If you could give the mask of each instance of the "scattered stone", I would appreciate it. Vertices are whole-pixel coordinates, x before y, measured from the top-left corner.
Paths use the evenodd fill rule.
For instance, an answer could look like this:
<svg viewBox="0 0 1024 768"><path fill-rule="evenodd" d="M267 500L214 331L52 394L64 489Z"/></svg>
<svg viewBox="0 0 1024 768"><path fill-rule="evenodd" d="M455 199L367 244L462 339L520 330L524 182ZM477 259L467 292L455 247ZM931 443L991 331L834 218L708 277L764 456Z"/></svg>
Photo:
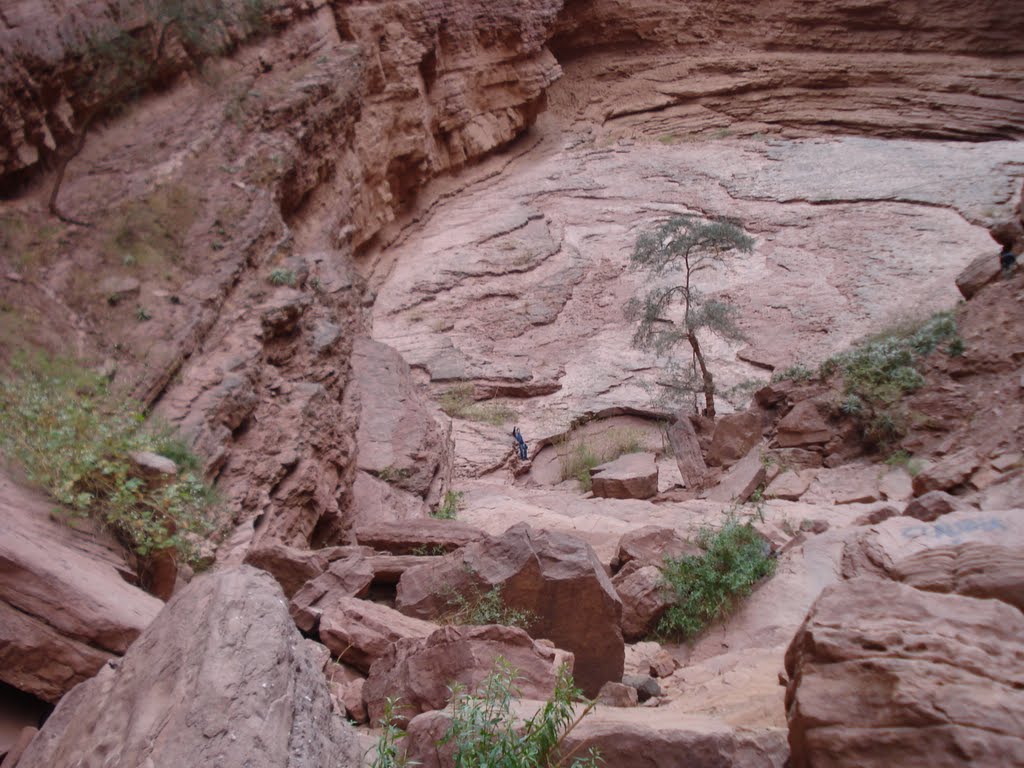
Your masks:
<svg viewBox="0 0 1024 768"><path fill-rule="evenodd" d="M504 534L476 542L431 564L411 568L404 573L397 588L396 607L403 613L425 619L436 618L450 612L451 594L482 595L498 586L506 608L527 611L535 618L530 625L531 634L552 640L557 646L575 654L575 680L588 696L595 696L605 682L621 679L624 655L621 627L622 604L600 561L589 544L566 534L548 531L535 531L521 522L508 529Z"/></svg>
<svg viewBox="0 0 1024 768"><path fill-rule="evenodd" d="M624 455L613 461L595 467L591 470L592 480L592 492L595 497L623 499L648 499L658 494L658 471L655 454L651 453L633 453Z"/></svg>
<svg viewBox="0 0 1024 768"><path fill-rule="evenodd" d="M966 502L943 491L930 491L911 501L905 508L902 515L925 521L932 521L946 514L971 508Z"/></svg>
<svg viewBox="0 0 1024 768"><path fill-rule="evenodd" d="M650 525L625 533L620 540L617 557L617 565L620 567L634 560L644 564L661 565L666 557L677 559L683 556L700 554L701 550L697 545L683 537L673 528Z"/></svg>
<svg viewBox="0 0 1024 768"><path fill-rule="evenodd" d="M482 539L485 535L480 529L460 521L429 518L393 522L381 521L363 524L353 530L354 537L360 544L396 555L408 555L420 553L424 551L449 553Z"/></svg>
<svg viewBox="0 0 1024 768"><path fill-rule="evenodd" d="M761 440L762 430L761 417L756 411L742 411L721 417L717 420L707 458L707 465L728 467L744 457Z"/></svg>
<svg viewBox="0 0 1024 768"><path fill-rule="evenodd" d="M766 471L759 452L755 449L739 462L731 467L727 473L723 476L718 485L708 492L706 498L711 501L726 503L745 503L757 488L763 483Z"/></svg>
<svg viewBox="0 0 1024 768"><path fill-rule="evenodd" d="M767 408L772 408L785 401L798 385L793 380L782 380L777 382L771 382L757 391L754 396L755 402L762 407Z"/></svg>
<svg viewBox="0 0 1024 768"><path fill-rule="evenodd" d="M797 501L808 489L816 476L817 471L813 469L806 469L798 471L787 470L778 475L767 487L765 491L765 497L793 501Z"/></svg>
<svg viewBox="0 0 1024 768"><path fill-rule="evenodd" d="M816 534L820 534L825 532L829 529L830 525L827 521L819 519L805 519L801 521L799 528L801 532Z"/></svg>
<svg viewBox="0 0 1024 768"><path fill-rule="evenodd" d="M558 667L563 663L571 663L571 655L536 643L522 629L497 625L481 626L448 626L437 630L427 637L401 639L391 644L383 656L372 665L363 691L371 723L379 721L384 713L385 700L389 697L400 699L400 719L405 721L419 713L444 708L450 699L450 685L458 683L473 691L493 669L495 660L500 656L518 671L517 685L523 697L546 700L553 694Z"/></svg>
<svg viewBox="0 0 1024 768"><path fill-rule="evenodd" d="M662 696L662 689L656 680L649 675L631 675L623 677L622 681L624 684L636 689L640 703L645 702L653 697L658 697Z"/></svg>
<svg viewBox="0 0 1024 768"><path fill-rule="evenodd" d="M304 632L311 632L317 625L323 613L333 608L346 597L357 597L367 594L373 579L373 572L366 558L359 556L337 560L329 566L328 570L299 589L289 603L291 615L299 629Z"/></svg>
<svg viewBox="0 0 1024 768"><path fill-rule="evenodd" d="M656 678L664 678L669 676L674 673L678 666L676 661L668 651L661 649L650 662L650 675Z"/></svg>
<svg viewBox="0 0 1024 768"><path fill-rule="evenodd" d="M776 441L779 447L784 448L828 443L832 436L832 431L819 409L818 404L813 400L803 400L795 405L791 411L778 423Z"/></svg>
<svg viewBox="0 0 1024 768"><path fill-rule="evenodd" d="M638 696L638 692L636 688L625 684L609 681L602 686L596 698L598 704L613 707L636 707L639 701Z"/></svg>
<svg viewBox="0 0 1024 768"><path fill-rule="evenodd" d="M862 515L855 520L853 526L860 526L875 525L901 513L898 509L889 505L884 505Z"/></svg>
<svg viewBox="0 0 1024 768"><path fill-rule="evenodd" d="M951 455L939 462L923 469L912 481L914 496L920 496L931 491L948 491L963 485L981 463L980 458L974 448L966 448Z"/></svg>
<svg viewBox="0 0 1024 768"><path fill-rule="evenodd" d="M845 457L840 453L829 453L823 460L823 465L827 468L837 468L841 466L845 463Z"/></svg>
<svg viewBox="0 0 1024 768"><path fill-rule="evenodd" d="M321 614L319 626L319 634L321 641L337 659L365 673L369 671L373 663L382 656L393 643L401 639L426 637L439 628L435 623L407 616L382 604L351 597L341 597L332 601L331 606Z"/></svg>
<svg viewBox="0 0 1024 768"><path fill-rule="evenodd" d="M178 467L173 460L149 451L137 451L129 453L129 457L134 471L140 479L144 480L150 489L158 489L174 481L178 473Z"/></svg>
<svg viewBox="0 0 1024 768"><path fill-rule="evenodd" d="M1024 630L1024 614L999 601L925 592L906 585L868 576L856 578L825 588L786 651L785 663L790 682L785 695L792 761L796 768L822 764L867 768L900 765L1003 765L1024 762L1024 739L1018 726L1022 704L1019 682L1024 669L1019 649Z"/></svg>
<svg viewBox="0 0 1024 768"><path fill-rule="evenodd" d="M271 576L247 566L203 575L174 597L125 654L116 669L111 666L64 697L19 761L19 768L40 768L95 764L98 755L107 755L108 763L126 766L196 766L213 764L267 768L318 766L337 768L359 765L360 756L354 733L333 710L325 679L287 613L281 590Z"/></svg>
<svg viewBox="0 0 1024 768"><path fill-rule="evenodd" d="M281 299L263 309L260 315L260 321L264 342L280 338L291 336L297 328L300 320L310 304L310 299L302 295L296 295Z"/></svg>
<svg viewBox="0 0 1024 768"><path fill-rule="evenodd" d="M707 468L699 442L691 420L685 414L668 426L667 435L681 476L686 487L690 489L700 489L704 487L705 480L707 473Z"/></svg>
<svg viewBox="0 0 1024 768"><path fill-rule="evenodd" d="M981 288L997 279L1001 271L998 254L994 252L986 252L977 256L960 274L956 279L956 285L965 299L971 299Z"/></svg>

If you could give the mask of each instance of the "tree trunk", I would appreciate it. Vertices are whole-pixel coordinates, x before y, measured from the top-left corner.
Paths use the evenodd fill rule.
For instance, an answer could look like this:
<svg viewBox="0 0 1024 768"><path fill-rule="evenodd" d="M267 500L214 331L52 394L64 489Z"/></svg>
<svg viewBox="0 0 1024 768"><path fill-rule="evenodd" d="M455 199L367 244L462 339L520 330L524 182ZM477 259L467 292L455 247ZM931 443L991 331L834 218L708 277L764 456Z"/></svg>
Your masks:
<svg viewBox="0 0 1024 768"><path fill-rule="evenodd" d="M714 388L713 377L707 367L695 332L689 331L687 337L692 349L700 369L703 382L703 387L706 405L706 415L713 421L716 415L714 397Z"/></svg>

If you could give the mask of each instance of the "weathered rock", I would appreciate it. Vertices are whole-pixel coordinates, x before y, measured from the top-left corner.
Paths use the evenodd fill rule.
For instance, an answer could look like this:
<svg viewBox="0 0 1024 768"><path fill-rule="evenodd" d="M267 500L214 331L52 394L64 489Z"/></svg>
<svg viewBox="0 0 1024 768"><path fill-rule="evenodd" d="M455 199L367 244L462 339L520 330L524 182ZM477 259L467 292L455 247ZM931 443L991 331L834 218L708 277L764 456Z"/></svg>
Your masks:
<svg viewBox="0 0 1024 768"><path fill-rule="evenodd" d="M440 471L445 477L443 485L447 488L451 474L451 426L416 388L408 365L399 353L386 345L361 336L354 341L352 363L353 378L351 387L359 405L359 428L357 434L359 469L376 476L392 485L425 498Z"/></svg>
<svg viewBox="0 0 1024 768"><path fill-rule="evenodd" d="M329 562L325 554L314 550L308 550L291 547L276 541L272 541L249 549L244 558L245 563L271 574L278 581L287 597L292 598L304 584L315 579L327 570Z"/></svg>
<svg viewBox="0 0 1024 768"><path fill-rule="evenodd" d="M655 496L658 491L658 470L654 454L648 453L633 453L624 455L615 460L595 467L591 470L593 495L597 497L624 499L645 499Z"/></svg>
<svg viewBox="0 0 1024 768"><path fill-rule="evenodd" d="M339 560L331 564L327 571L306 584L295 593L289 604L289 610L298 628L304 632L312 632L324 612L332 608L345 598L362 596L368 591L373 579L373 571L367 559L359 556Z"/></svg>
<svg viewBox="0 0 1024 768"><path fill-rule="evenodd" d="M797 403L789 413L778 423L776 442L780 448L797 447L827 443L832 437L832 431L827 422L821 413L818 404L813 400L804 400Z"/></svg>
<svg viewBox="0 0 1024 768"><path fill-rule="evenodd" d="M998 278L1001 268L997 251L993 249L992 251L980 254L958 275L955 281L958 289L965 299L970 299L984 286Z"/></svg>
<svg viewBox="0 0 1024 768"><path fill-rule="evenodd" d="M969 542L953 546L939 547L923 551L897 562L890 570L891 577L918 589L935 592L954 593L979 598L997 599L1024 611L1024 557L1020 552L1005 546Z"/></svg>
<svg viewBox="0 0 1024 768"><path fill-rule="evenodd" d="M924 592L905 585L862 576L827 588L815 603L786 653L786 670L790 680L786 696L793 766L823 765L866 767L900 764L955 765L1003 765L1024 762L1024 742L1019 725L1024 703L1020 682L1024 669L1019 652L1019 639L1024 631L1024 614L998 601Z"/></svg>
<svg viewBox="0 0 1024 768"><path fill-rule="evenodd" d="M34 727L25 727L21 731L14 743L8 748L2 761L0 761L0 768L16 768L23 754L31 742L38 733L38 729Z"/></svg>
<svg viewBox="0 0 1024 768"><path fill-rule="evenodd" d="M690 489L700 489L704 487L705 478L707 474L707 468L699 442L692 423L689 418L683 415L668 426L667 434L672 451L685 486Z"/></svg>
<svg viewBox="0 0 1024 768"><path fill-rule="evenodd" d="M728 467L745 456L756 445L760 442L762 430L761 417L756 411L742 411L720 417L716 422L712 440L707 456L707 463L712 466Z"/></svg>
<svg viewBox="0 0 1024 768"><path fill-rule="evenodd" d="M660 569L652 564L638 569L623 578L616 576L612 582L622 603L622 633L625 640L630 642L642 639L653 631L661 617L672 603L670 595L665 589Z"/></svg>
<svg viewBox="0 0 1024 768"><path fill-rule="evenodd" d="M348 717L357 723L364 723L368 722L369 718L364 695L365 679L358 679L346 685L342 689L340 699L344 707Z"/></svg>
<svg viewBox="0 0 1024 768"><path fill-rule="evenodd" d="M677 669L678 665L673 657L666 650L660 649L651 660L649 667L649 672L652 677L659 678L664 678L669 676Z"/></svg>
<svg viewBox="0 0 1024 768"><path fill-rule="evenodd" d="M966 448L947 457L935 464L928 466L913 478L913 490L915 496L920 496L930 491L949 491L965 483L979 465L981 460L974 448Z"/></svg>
<svg viewBox="0 0 1024 768"><path fill-rule="evenodd" d="M431 553L451 552L483 538L484 534L480 529L457 520L449 520L430 518L403 521L366 523L355 528L353 532L356 539L360 544L396 555L406 555L417 554L427 551Z"/></svg>
<svg viewBox="0 0 1024 768"><path fill-rule="evenodd" d="M798 500L809 488L817 473L813 468L797 471L786 471L778 475L767 487L765 491L765 497L794 501Z"/></svg>
<svg viewBox="0 0 1024 768"><path fill-rule="evenodd" d="M174 598L132 646L115 670L112 666L65 697L18 763L21 768L51 768L58 765L91 765L99 754L110 765L221 765L227 768L319 765L346 768L360 763L353 731L333 712L325 681L287 613L280 588L269 575L245 566L200 577Z"/></svg>
<svg viewBox="0 0 1024 768"><path fill-rule="evenodd" d="M129 454L134 470L147 484L151 488L159 488L173 481L177 475L179 469L173 460L149 451L136 451Z"/></svg>
<svg viewBox="0 0 1024 768"><path fill-rule="evenodd" d="M889 505L883 505L860 516L853 523L854 526L862 526L875 525L884 521L892 517L900 514L900 511L894 507Z"/></svg>
<svg viewBox="0 0 1024 768"><path fill-rule="evenodd" d="M0 472L0 680L52 703L79 683L95 675L106 661L125 650L159 612L162 602L127 583L121 573L128 571L116 544L106 550L103 537L92 538L51 520L52 501L40 494L20 488Z"/></svg>
<svg viewBox="0 0 1024 768"><path fill-rule="evenodd" d="M744 503L764 481L766 470L758 450L753 450L744 459L732 466L726 474L720 480L718 485L709 491L706 498L711 501L727 503Z"/></svg>
<svg viewBox="0 0 1024 768"><path fill-rule="evenodd" d="M599 705L614 707L635 707L639 702L637 689L626 684L609 681L603 685L598 694L596 700Z"/></svg>
<svg viewBox="0 0 1024 768"><path fill-rule="evenodd" d="M402 577L397 590L396 607L405 614L430 619L449 612L452 591L464 595L481 594L500 586L502 601L510 608L527 611L536 618L530 625L532 635L546 638L575 655L575 682L589 695L594 695L606 681L621 679L624 651L621 629L621 603L599 560L590 546L577 538L559 533L535 531L525 524L517 524L500 536L473 543L434 564L409 569Z"/></svg>
<svg viewBox="0 0 1024 768"><path fill-rule="evenodd" d="M320 616L319 633L321 641L340 660L364 672L368 672L373 663L382 656L394 642L404 638L421 638L429 635L439 627L434 623L407 616L384 605L356 598L342 597L332 601L330 607Z"/></svg>
<svg viewBox="0 0 1024 768"><path fill-rule="evenodd" d="M377 522L388 522L429 518L429 509L421 497L395 487L363 471L358 471L353 485L351 502L349 508L353 526L356 527Z"/></svg>
<svg viewBox="0 0 1024 768"><path fill-rule="evenodd" d="M404 555L376 554L367 558L373 574L373 583L378 584L397 584L405 571L413 567L430 563L441 553L433 555Z"/></svg>
<svg viewBox="0 0 1024 768"><path fill-rule="evenodd" d="M952 512L970 509L970 505L964 501L943 491L936 490L925 493L909 502L903 511L903 515L925 521L932 521L942 516Z"/></svg>
<svg viewBox="0 0 1024 768"><path fill-rule="evenodd" d="M650 675L625 675L622 680L623 684L633 687L637 691L639 702L643 703L654 697L660 697L663 693L661 688L657 681Z"/></svg>
<svg viewBox="0 0 1024 768"><path fill-rule="evenodd" d="M673 528L651 525L627 532L620 539L617 556L617 563L620 567L634 560L644 564L662 564L666 557L679 558L683 556L700 554L701 550L697 545L682 536Z"/></svg>
<svg viewBox="0 0 1024 768"><path fill-rule="evenodd" d="M893 469L882 476L878 484L879 492L884 500L893 501L906 501L913 496L912 477L905 471L901 469Z"/></svg>
<svg viewBox="0 0 1024 768"><path fill-rule="evenodd" d="M386 697L400 698L400 718L409 719L418 713L445 708L450 698L450 686L457 682L472 690L492 671L497 657L502 657L520 674L517 683L524 697L546 699L553 694L558 666L568 659L565 654L535 642L521 629L496 625L479 626L449 626L437 630L427 637L402 639L392 644L381 658L372 665L363 690L370 720L375 723L382 717Z"/></svg>

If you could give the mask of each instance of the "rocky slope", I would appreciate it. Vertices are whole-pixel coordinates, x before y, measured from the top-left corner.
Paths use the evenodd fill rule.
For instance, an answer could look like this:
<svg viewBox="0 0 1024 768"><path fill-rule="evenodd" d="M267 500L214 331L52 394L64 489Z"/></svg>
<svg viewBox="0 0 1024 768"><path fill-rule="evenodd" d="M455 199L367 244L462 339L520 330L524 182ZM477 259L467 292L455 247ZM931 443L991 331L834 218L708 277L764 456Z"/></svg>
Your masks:
<svg viewBox="0 0 1024 768"><path fill-rule="evenodd" d="M388 607L398 582L457 566L467 545L487 550L516 522L575 539L549 556L562 571L619 569L621 540L654 523L690 537L744 490L780 481L759 528L779 551L779 572L735 615L665 661L630 643L625 650L626 674L657 671L663 690L644 710L608 709L577 735L616 754L668 743L657 765L688 749L708 765L781 765L788 753L782 655L822 589L866 568L876 578L899 558L879 542L978 536L991 529L982 516L910 531L880 521L914 492L952 491L945 513L972 500L986 510L1012 509L1019 489L1019 279L997 282L961 314L964 359L937 361L913 407L930 417L905 445L931 462L918 484L869 462L820 467L842 440L807 441L815 418L779 420L808 400L783 392L764 428L731 454L703 432L694 443L714 467L709 499L695 499L686 468L667 456L649 389L665 362L632 349L620 306L641 284L625 267L637 231L668 211L737 216L757 241L752 256L708 275L702 288L738 305L746 344L711 343L709 354L731 407L741 408L771 368L818 361L905 312L952 305L955 277L978 253L995 251L984 227L1009 216L1019 193L1023 13L1012 3L945 4L925 14L912 4L759 5L528 1L506 4L412 0L408 2L273 2L268 30L229 29L230 54L200 77L173 55L149 95L93 132L68 169L61 205L93 227L68 227L46 219L44 166L73 140L73 128L91 106L75 93L75 40L109 20L111 3L14 3L0 12L2 208L0 212L0 364L35 348L81 355L187 436L225 497L237 525L219 551L221 565L258 561L284 583L305 631L360 663L328 667L336 707L359 721L380 708L386 670L372 666L394 644L429 657L446 639ZM19 543L4 554L2 609L27 628L0 641L9 684L53 701L116 655L150 622L160 602L119 582L125 563L87 538L48 532L42 500L5 476L1 504ZM655 500L586 498L561 476L566 447L583 440L616 441L629 432L658 457ZM841 736L815 725L815 674L834 674L811 654L786 671L793 759L817 765ZM507 633L470 638L473 681L503 647L546 660L565 656ZM635 607L656 593L658 554L611 583ZM75 721L65 711L29 750L71 756ZM591 672L587 645L549 621L545 633L582 658L592 693L622 670ZM768 479L757 447L791 426L787 470ZM457 489L463 526L439 533L427 512ZM534 452L532 468L510 463L507 431L520 424ZM28 585L35 579L89 610L89 618L57 610ZM58 570L36 555L41 535L69 540ZM497 557L481 586L520 583ZM943 732L976 743L975 724L955 715ZM125 683L104 676L86 685L105 696ZM555 594L558 578L546 576L523 594ZM334 585L307 606L308 583ZM605 631L638 634L612 617ZM298 697L280 706L306 717ZM880 731L905 725L894 718L876 723ZM152 661L130 658L134 675Z"/></svg>

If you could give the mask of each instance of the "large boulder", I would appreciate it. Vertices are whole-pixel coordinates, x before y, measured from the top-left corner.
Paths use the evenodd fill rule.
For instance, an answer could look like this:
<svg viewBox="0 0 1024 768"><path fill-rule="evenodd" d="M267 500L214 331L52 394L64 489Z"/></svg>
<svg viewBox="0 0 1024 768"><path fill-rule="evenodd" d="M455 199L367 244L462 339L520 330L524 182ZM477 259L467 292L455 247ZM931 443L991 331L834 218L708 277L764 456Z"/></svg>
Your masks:
<svg viewBox="0 0 1024 768"><path fill-rule="evenodd" d="M999 766L1024 764L1024 660L1020 653L1020 638L1024 636L1024 614L1001 601L922 591L906 585L865 575L824 589L788 648L785 660L788 683L786 702L793 767L824 765L864 768L900 765L959 766Z"/></svg>
<svg viewBox="0 0 1024 768"><path fill-rule="evenodd" d="M958 594L981 598L998 599L1024 611L1024 555L1020 550L1000 545L968 542L962 544L923 550L896 563L889 572L892 578L921 590Z"/></svg>
<svg viewBox="0 0 1024 768"><path fill-rule="evenodd" d="M693 424L688 417L683 416L668 426L667 431L667 436L681 476L686 487L690 489L698 489L703 488L708 470Z"/></svg>
<svg viewBox="0 0 1024 768"><path fill-rule="evenodd" d="M832 431L821 412L821 407L813 400L804 400L797 403L783 419L778 423L776 440L779 447L784 448L824 444L832 438Z"/></svg>
<svg viewBox="0 0 1024 768"><path fill-rule="evenodd" d="M220 766L224 768L309 768L313 766L344 768L359 765L360 755L353 731L334 713L322 671L290 619L280 588L271 576L247 566L202 576L173 598L116 666L110 666L66 696L21 758L18 768L52 768L56 766Z"/></svg>
<svg viewBox="0 0 1024 768"><path fill-rule="evenodd" d="M106 547L102 536L92 537L51 520L52 501L35 492L21 488L0 473L0 681L53 703L75 686L96 674L107 661L122 654L158 614L164 603L125 581L128 570L116 544Z"/></svg>
<svg viewBox="0 0 1024 768"><path fill-rule="evenodd" d="M290 600L290 612L300 630L310 632L316 627L323 612L334 606L338 601L348 597L360 597L367 593L373 580L374 572L368 559L359 555L339 560L331 564L327 571L303 586Z"/></svg>
<svg viewBox="0 0 1024 768"><path fill-rule="evenodd" d="M434 623L405 615L385 605L356 598L344 597L333 601L332 606L321 615L319 627L319 634L321 641L337 659L367 673L373 663L383 655L395 641L407 638L420 638L428 636L439 627Z"/></svg>
<svg viewBox="0 0 1024 768"><path fill-rule="evenodd" d="M595 467L591 470L592 480L592 492L595 497L623 499L646 499L655 496L658 491L658 469L654 454L650 453L631 453Z"/></svg>
<svg viewBox="0 0 1024 768"><path fill-rule="evenodd" d="M433 554L450 552L483 538L485 534L480 529L457 520L427 518L394 522L379 521L358 526L353 532L356 539L360 544L396 555L419 554L425 552Z"/></svg>
<svg viewBox="0 0 1024 768"><path fill-rule="evenodd" d="M678 559L683 556L701 554L700 548L688 539L680 535L674 528L650 525L625 533L620 539L616 563L621 567L634 560L646 564L660 565L666 557Z"/></svg>
<svg viewBox="0 0 1024 768"><path fill-rule="evenodd" d="M981 288L997 279L1001 271L999 256L997 250L993 249L975 257L961 272L956 279L956 285L965 299L971 299Z"/></svg>
<svg viewBox="0 0 1024 768"><path fill-rule="evenodd" d="M753 449L744 459L732 466L715 487L708 492L706 498L711 501L726 503L736 503L741 504L747 501L753 493L764 481L766 477L766 470L759 451Z"/></svg>
<svg viewBox="0 0 1024 768"><path fill-rule="evenodd" d="M754 411L744 411L720 417L716 422L711 444L708 450L707 461L708 465L728 467L745 456L760 441L762 433L761 415Z"/></svg>
<svg viewBox="0 0 1024 768"><path fill-rule="evenodd" d="M522 629L497 625L478 626L449 626L437 630L427 637L401 639L391 645L381 658L373 664L363 689L363 694L371 722L378 722L383 716L386 698L399 699L399 716L404 720L422 712L445 708L451 697L450 685L458 683L473 691L494 668L496 660L501 657L517 671L516 685L524 697L546 699L553 694L558 668L564 663L572 665L572 655L533 641Z"/></svg>
<svg viewBox="0 0 1024 768"><path fill-rule="evenodd" d="M660 568L651 565L633 568L628 566L613 579L613 584L622 603L622 630L624 638L628 643L641 640L653 632L662 616L672 603L670 595L664 585Z"/></svg>
<svg viewBox="0 0 1024 768"><path fill-rule="evenodd" d="M529 628L534 637L546 638L575 655L575 681L589 695L596 695L605 682L622 678L624 647L620 626L622 606L614 588L590 545L567 534L534 530L525 524L517 524L501 535L474 543L433 563L408 569L398 584L396 607L403 613L425 619L435 618L450 611L452 594L481 595L499 586L506 607L529 612L532 622Z"/></svg>

